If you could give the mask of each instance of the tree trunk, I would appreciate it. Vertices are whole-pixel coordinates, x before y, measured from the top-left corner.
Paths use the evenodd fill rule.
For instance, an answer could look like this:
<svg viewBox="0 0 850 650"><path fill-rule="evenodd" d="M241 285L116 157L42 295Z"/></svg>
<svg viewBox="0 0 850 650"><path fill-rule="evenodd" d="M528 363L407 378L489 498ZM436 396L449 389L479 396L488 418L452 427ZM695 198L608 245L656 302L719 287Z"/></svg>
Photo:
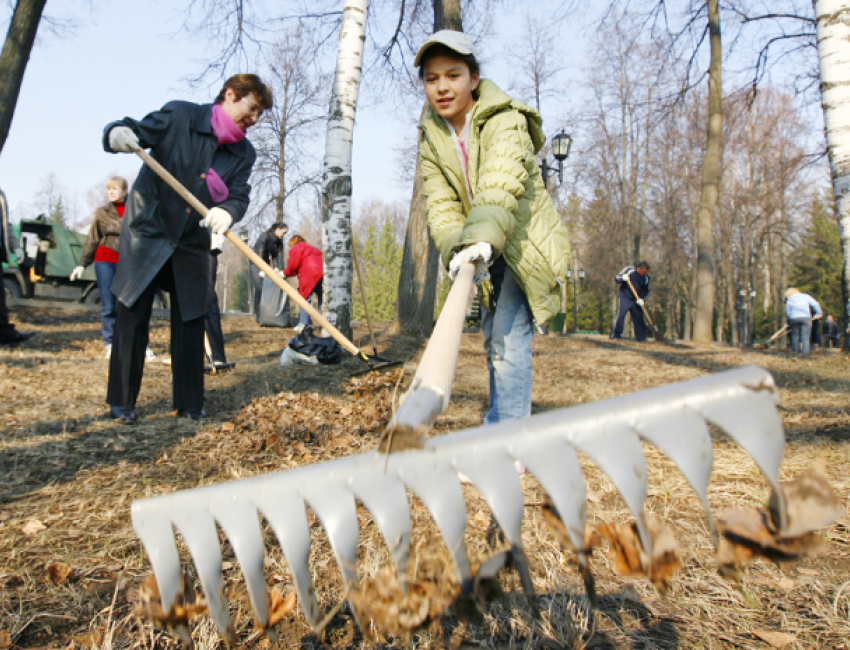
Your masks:
<svg viewBox="0 0 850 650"><path fill-rule="evenodd" d="M428 336L432 331L437 290L437 280L439 268L439 254L430 236L427 225L426 203L417 147L417 159L414 188L411 200L399 282L398 286L395 329L419 336ZM435 32L444 29L462 31L462 18L460 0L433 0ZM426 102L422 115L426 114L429 108Z"/></svg>
<svg viewBox="0 0 850 650"><path fill-rule="evenodd" d="M338 58L329 111L323 178L323 213L322 234L325 272L324 293L325 312L328 320L347 337L351 338L352 280L351 235L351 164L354 121L361 74L369 0L345 0L340 35Z"/></svg>
<svg viewBox="0 0 850 650"><path fill-rule="evenodd" d="M720 19L717 0L707 0L710 38L709 107L706 147L703 163L701 193L697 221L697 274L693 339L698 342L710 342L715 299L715 269L714 216L718 201L720 174L720 156L722 132L722 95L721 72L722 57Z"/></svg>
<svg viewBox="0 0 850 650"><path fill-rule="evenodd" d="M836 213L838 221L843 260L842 290L844 302L843 326L844 336L844 352L850 352L850 335L846 334L850 321L850 3L846 0L813 0L817 29L817 40L820 68L821 87L827 146L832 174Z"/></svg>
<svg viewBox="0 0 850 650"><path fill-rule="evenodd" d="M26 66L34 43L39 22L47 0L18 0L14 10L5 42L0 57L0 151L1 153L9 133Z"/></svg>

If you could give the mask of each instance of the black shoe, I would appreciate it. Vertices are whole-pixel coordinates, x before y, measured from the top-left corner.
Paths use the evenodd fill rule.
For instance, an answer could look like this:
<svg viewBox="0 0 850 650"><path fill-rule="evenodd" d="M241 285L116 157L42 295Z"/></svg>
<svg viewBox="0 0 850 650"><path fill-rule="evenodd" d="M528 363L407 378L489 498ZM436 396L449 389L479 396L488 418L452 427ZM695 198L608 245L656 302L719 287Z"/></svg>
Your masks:
<svg viewBox="0 0 850 650"><path fill-rule="evenodd" d="M33 331L25 332L12 331L14 332L0 338L0 345L16 345L33 337L37 333Z"/></svg>
<svg viewBox="0 0 850 650"><path fill-rule="evenodd" d="M110 416L111 418L120 420L122 424L135 424L137 421L137 415L134 409L115 406L112 406L110 410Z"/></svg>
<svg viewBox="0 0 850 650"><path fill-rule="evenodd" d="M206 412L201 408L194 408L190 409L182 409L177 411L177 418L190 418L196 421L207 418Z"/></svg>

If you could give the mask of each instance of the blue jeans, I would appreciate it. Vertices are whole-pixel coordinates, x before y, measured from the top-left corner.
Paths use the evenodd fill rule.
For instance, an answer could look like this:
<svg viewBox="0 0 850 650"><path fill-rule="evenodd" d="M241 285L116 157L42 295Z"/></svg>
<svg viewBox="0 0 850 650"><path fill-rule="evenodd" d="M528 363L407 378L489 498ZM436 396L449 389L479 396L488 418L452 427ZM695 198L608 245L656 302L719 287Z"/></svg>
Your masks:
<svg viewBox="0 0 850 650"><path fill-rule="evenodd" d="M318 310L321 311L323 303L323 278L318 281L311 293L307 298L307 302L312 303L312 297L316 295L318 304ZM306 310L301 309L299 317L299 325L309 326L313 322Z"/></svg>
<svg viewBox="0 0 850 650"><path fill-rule="evenodd" d="M97 282L100 294L101 306L102 335L105 344L112 344L116 317L116 299L111 289L113 281L117 268L117 264L110 262L98 262L94 263Z"/></svg>
<svg viewBox="0 0 850 650"><path fill-rule="evenodd" d="M812 323L811 318L796 318L794 319L789 319L792 351L796 353L810 354L810 342Z"/></svg>
<svg viewBox="0 0 850 650"><path fill-rule="evenodd" d="M483 307L482 329L489 373L490 395L489 410L484 420L485 425L529 416L531 412L532 370L532 351L531 346L534 333L534 324L528 300L507 265L501 260L497 260L491 268L495 300L494 313Z"/></svg>

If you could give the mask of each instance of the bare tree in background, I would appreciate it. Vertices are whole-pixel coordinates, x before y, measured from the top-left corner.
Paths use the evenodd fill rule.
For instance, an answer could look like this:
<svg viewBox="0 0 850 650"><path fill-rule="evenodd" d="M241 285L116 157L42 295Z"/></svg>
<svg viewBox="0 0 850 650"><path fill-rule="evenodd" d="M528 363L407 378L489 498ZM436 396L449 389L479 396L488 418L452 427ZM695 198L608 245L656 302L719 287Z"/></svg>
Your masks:
<svg viewBox="0 0 850 650"><path fill-rule="evenodd" d="M252 202L252 214L262 215L268 206L274 205L274 221L283 221L291 216L286 211L287 201L307 185L318 186L320 182L320 162L307 145L313 143L321 134L321 126L327 118L330 75L322 73L315 55L317 46L315 34L304 25L287 30L280 41L274 45L264 75L274 94L275 104L252 131L251 138L257 152L257 161L252 172L253 197Z"/></svg>

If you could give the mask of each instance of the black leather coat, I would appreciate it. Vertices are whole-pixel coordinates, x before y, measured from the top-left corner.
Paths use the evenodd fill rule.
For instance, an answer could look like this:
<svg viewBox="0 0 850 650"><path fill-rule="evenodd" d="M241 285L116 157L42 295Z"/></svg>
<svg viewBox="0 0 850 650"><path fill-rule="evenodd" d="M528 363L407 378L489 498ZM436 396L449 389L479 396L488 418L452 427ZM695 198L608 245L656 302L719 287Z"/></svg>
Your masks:
<svg viewBox="0 0 850 650"><path fill-rule="evenodd" d="M128 307L132 306L144 290L156 277L161 268L171 260L182 320L187 321L204 316L207 310L208 259L211 240L210 230L198 226L202 216L144 164L126 200L126 209L122 224L119 252L120 258L112 289L118 300ZM250 186L248 181L256 156L253 146L246 140L219 147L211 126L212 104L201 105L175 100L138 121L129 117L110 124L104 129L103 145L106 152L112 152L108 142L109 131L116 126L125 126L134 131L143 147L205 205L226 209L237 223L244 215L249 203ZM213 204L206 182L206 173L212 167L229 188L229 197L220 204Z"/></svg>

